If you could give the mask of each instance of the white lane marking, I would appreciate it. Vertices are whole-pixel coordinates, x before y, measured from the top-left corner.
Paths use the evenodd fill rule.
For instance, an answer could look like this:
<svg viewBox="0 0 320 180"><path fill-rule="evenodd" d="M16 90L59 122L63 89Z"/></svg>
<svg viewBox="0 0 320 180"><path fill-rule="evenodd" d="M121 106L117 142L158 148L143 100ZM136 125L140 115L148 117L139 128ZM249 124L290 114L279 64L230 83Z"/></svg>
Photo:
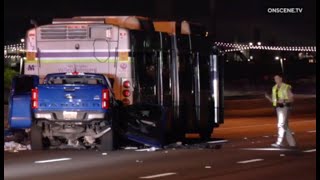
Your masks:
<svg viewBox="0 0 320 180"><path fill-rule="evenodd" d="M207 143L213 144L220 143L225 143L229 141L227 140L219 140L215 141L208 141Z"/></svg>
<svg viewBox="0 0 320 180"><path fill-rule="evenodd" d="M255 162L262 161L265 159L250 159L252 160L239 161L236 163L242 164Z"/></svg>
<svg viewBox="0 0 320 180"><path fill-rule="evenodd" d="M269 138L269 136L268 136L264 136L262 137Z"/></svg>
<svg viewBox="0 0 320 180"><path fill-rule="evenodd" d="M219 131L227 129L237 129L241 128L256 127L263 126L272 125L272 126L276 125L276 123L272 124L268 123L266 124L253 125L241 126L234 127L224 128L218 128L217 131L219 130ZM315 122L315 120L306 120L302 121L296 121L290 122L290 124L297 123L311 122Z"/></svg>
<svg viewBox="0 0 320 180"><path fill-rule="evenodd" d="M313 131L306 131L309 133L316 133L316 130L311 130Z"/></svg>
<svg viewBox="0 0 320 180"><path fill-rule="evenodd" d="M170 173L165 173L153 175L140 177L140 179L151 179L161 177L175 175L178 173L172 172L168 172Z"/></svg>
<svg viewBox="0 0 320 180"><path fill-rule="evenodd" d="M33 163L48 163L53 162L64 161L71 160L71 158L62 158L58 159L54 159L46 160L36 161Z"/></svg>
<svg viewBox="0 0 320 180"><path fill-rule="evenodd" d="M268 151L293 151L293 149L283 148L241 148L241 150L253 150Z"/></svg>
<svg viewBox="0 0 320 180"><path fill-rule="evenodd" d="M147 151L150 152L151 151L155 151L159 149L160 148L152 147L150 148L140 149L134 150L139 152L143 151Z"/></svg>
<svg viewBox="0 0 320 180"><path fill-rule="evenodd" d="M312 152L316 152L316 149L313 149L309 150L302 151L307 153Z"/></svg>

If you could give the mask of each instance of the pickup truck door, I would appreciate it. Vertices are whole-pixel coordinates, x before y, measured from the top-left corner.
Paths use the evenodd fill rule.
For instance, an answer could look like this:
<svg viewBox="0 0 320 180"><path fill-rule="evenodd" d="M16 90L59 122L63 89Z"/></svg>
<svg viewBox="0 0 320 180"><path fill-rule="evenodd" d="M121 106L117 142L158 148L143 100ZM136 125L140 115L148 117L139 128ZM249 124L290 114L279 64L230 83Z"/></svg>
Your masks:
<svg viewBox="0 0 320 180"><path fill-rule="evenodd" d="M119 111L116 125L121 131L122 136L129 140L139 143L155 147L162 147L165 142L165 129L166 125L165 110L162 106L151 104L136 104L123 107Z"/></svg>
<svg viewBox="0 0 320 180"><path fill-rule="evenodd" d="M8 119L9 125L11 129L21 129L30 128L31 126L32 117L31 110L31 92L32 88L35 88L39 83L39 77L34 75L18 75L13 78L12 82L12 86L9 98L9 112Z"/></svg>

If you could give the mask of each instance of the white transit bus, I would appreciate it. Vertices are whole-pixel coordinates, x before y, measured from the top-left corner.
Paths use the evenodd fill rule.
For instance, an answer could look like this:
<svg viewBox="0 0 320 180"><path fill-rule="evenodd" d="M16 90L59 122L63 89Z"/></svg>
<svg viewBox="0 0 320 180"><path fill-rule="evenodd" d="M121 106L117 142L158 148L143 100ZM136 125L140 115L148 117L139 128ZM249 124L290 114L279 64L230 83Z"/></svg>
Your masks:
<svg viewBox="0 0 320 180"><path fill-rule="evenodd" d="M112 85L116 98L124 103L123 113L119 113L121 124L125 126L128 138L140 142L146 142L151 145L154 139L161 143L177 140L183 138L186 133L199 133L201 138L206 139L210 138L214 128L223 122L223 62L224 54L214 47L213 41L207 37L207 32L200 26L184 21L179 22L171 21L154 21L148 18L133 16L100 16L96 17L77 17L62 19L54 19L51 24L43 25L30 29L26 35L26 58L23 65L25 75L38 75L41 82L48 73L67 72L73 71L99 73L103 74L112 80ZM143 121L147 117L149 121Z"/></svg>

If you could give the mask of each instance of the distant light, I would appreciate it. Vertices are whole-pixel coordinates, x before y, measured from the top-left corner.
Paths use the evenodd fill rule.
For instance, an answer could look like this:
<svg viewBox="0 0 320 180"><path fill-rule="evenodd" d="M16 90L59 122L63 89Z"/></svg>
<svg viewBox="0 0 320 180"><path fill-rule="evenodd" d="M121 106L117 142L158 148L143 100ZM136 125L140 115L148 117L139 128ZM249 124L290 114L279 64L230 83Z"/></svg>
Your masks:
<svg viewBox="0 0 320 180"><path fill-rule="evenodd" d="M250 56L251 61L253 58L253 56Z"/></svg>
<svg viewBox="0 0 320 180"><path fill-rule="evenodd" d="M260 46L261 46L261 42L257 42L257 45Z"/></svg>
<svg viewBox="0 0 320 180"><path fill-rule="evenodd" d="M208 32L206 32L205 36L207 37L208 36Z"/></svg>
<svg viewBox="0 0 320 180"><path fill-rule="evenodd" d="M249 42L249 46L252 46L254 44L251 42Z"/></svg>
<svg viewBox="0 0 320 180"><path fill-rule="evenodd" d="M250 59L248 59L248 62L250 62Z"/></svg>
<svg viewBox="0 0 320 180"><path fill-rule="evenodd" d="M281 57L277 56L276 55L275 60L279 60L280 58Z"/></svg>

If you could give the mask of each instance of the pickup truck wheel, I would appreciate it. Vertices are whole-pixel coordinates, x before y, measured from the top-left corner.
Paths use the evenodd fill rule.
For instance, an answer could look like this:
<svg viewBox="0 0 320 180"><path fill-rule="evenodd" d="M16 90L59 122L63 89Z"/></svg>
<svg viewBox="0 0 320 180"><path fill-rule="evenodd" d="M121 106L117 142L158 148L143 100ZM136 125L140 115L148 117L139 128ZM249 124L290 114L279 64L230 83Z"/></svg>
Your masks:
<svg viewBox="0 0 320 180"><path fill-rule="evenodd" d="M99 150L104 151L112 151L113 149L113 131L112 129L100 137L100 145Z"/></svg>
<svg viewBox="0 0 320 180"><path fill-rule="evenodd" d="M31 128L30 136L31 138L30 137L31 145L31 149L34 150L43 150L43 142L42 131L41 127L40 127L35 124L33 124Z"/></svg>

